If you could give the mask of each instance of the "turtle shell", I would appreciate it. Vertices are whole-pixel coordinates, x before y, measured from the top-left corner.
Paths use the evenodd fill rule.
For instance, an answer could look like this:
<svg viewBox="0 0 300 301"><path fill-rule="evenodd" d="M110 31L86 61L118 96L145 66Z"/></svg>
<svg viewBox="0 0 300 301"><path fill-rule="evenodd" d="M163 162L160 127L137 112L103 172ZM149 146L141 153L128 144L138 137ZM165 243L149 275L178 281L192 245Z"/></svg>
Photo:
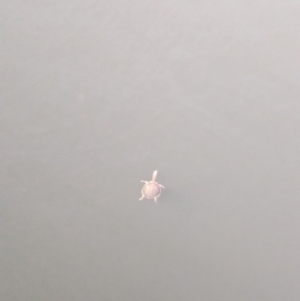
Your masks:
<svg viewBox="0 0 300 301"><path fill-rule="evenodd" d="M161 192L161 188L157 183L153 183L149 182L151 183L147 183L143 186L142 191L143 195L147 198L154 198L159 196Z"/></svg>

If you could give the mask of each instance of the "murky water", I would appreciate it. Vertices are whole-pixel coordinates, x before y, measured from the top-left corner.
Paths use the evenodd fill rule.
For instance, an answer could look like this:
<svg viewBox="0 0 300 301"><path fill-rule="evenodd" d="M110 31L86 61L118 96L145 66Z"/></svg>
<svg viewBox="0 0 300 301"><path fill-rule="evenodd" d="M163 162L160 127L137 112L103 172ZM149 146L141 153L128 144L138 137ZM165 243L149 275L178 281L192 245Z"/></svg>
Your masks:
<svg viewBox="0 0 300 301"><path fill-rule="evenodd" d="M300 297L299 280L299 209L299 154L300 4L278 1L206 1L202 2L188 1L65 1L5 1L0 5L2 18L1 119L1 185L1 264L0 299L30 301L51 300L231 300L298 301ZM151 199L139 202L142 180L149 180L157 168L158 181L166 187L156 205Z"/></svg>

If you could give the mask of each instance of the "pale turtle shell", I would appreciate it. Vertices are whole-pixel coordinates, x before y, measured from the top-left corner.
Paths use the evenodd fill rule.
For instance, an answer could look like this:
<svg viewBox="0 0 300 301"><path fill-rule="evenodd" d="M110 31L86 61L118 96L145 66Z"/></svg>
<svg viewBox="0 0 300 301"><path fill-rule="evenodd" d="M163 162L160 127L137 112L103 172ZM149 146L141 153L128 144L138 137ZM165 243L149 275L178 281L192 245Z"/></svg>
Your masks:
<svg viewBox="0 0 300 301"><path fill-rule="evenodd" d="M161 192L161 188L157 183L153 183L149 182L150 183L147 183L143 186L142 191L143 195L147 198L151 199L159 196Z"/></svg>

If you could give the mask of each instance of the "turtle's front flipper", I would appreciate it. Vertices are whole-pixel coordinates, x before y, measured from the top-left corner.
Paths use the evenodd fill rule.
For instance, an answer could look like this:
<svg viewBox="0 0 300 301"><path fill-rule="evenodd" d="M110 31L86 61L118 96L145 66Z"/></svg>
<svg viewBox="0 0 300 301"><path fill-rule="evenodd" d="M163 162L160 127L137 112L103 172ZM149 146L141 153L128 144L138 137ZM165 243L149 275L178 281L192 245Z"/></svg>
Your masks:
<svg viewBox="0 0 300 301"><path fill-rule="evenodd" d="M139 201L143 200L145 196L143 194L140 199L139 200Z"/></svg>
<svg viewBox="0 0 300 301"><path fill-rule="evenodd" d="M141 182L146 183L148 183L148 181L141 180Z"/></svg>
<svg viewBox="0 0 300 301"><path fill-rule="evenodd" d="M159 184L160 187L165 189L165 187L163 185Z"/></svg>

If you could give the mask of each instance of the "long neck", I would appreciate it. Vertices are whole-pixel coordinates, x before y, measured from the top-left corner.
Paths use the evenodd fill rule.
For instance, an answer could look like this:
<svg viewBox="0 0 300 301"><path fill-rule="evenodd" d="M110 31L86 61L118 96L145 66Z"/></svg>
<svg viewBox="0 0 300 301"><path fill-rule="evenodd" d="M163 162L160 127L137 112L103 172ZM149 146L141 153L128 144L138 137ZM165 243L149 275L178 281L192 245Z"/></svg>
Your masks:
<svg viewBox="0 0 300 301"><path fill-rule="evenodd" d="M155 182L156 180L157 175L157 171L156 169L153 173L152 177L152 181Z"/></svg>

